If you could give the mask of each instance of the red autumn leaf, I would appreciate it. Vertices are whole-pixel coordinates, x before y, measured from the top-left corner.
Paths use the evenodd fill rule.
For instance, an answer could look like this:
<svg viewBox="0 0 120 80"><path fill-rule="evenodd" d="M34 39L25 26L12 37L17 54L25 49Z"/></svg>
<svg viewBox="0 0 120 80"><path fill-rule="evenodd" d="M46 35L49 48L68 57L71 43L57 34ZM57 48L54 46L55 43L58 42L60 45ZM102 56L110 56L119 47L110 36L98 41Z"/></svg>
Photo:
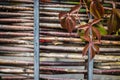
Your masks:
<svg viewBox="0 0 120 80"><path fill-rule="evenodd" d="M65 29L67 28L66 19L66 17L64 18L60 21L62 27Z"/></svg>
<svg viewBox="0 0 120 80"><path fill-rule="evenodd" d="M67 12L60 12L59 14L59 18L60 20L64 18L65 18L65 17L67 14Z"/></svg>
<svg viewBox="0 0 120 80"><path fill-rule="evenodd" d="M85 31L84 36L88 36L89 34L89 29L88 27Z"/></svg>
<svg viewBox="0 0 120 80"><path fill-rule="evenodd" d="M93 33L96 33L93 35L97 35L96 36L100 42L101 39L101 36L99 30L97 28L93 27L92 28Z"/></svg>
<svg viewBox="0 0 120 80"><path fill-rule="evenodd" d="M109 34L113 34L114 33L115 34L120 28L120 23L119 25L120 19L120 10L118 9L114 9L113 7L112 12L112 13L108 21L108 32Z"/></svg>
<svg viewBox="0 0 120 80"><path fill-rule="evenodd" d="M70 17L68 17L66 21L67 24L66 29L69 30L67 31L71 33L75 28L76 22L75 18L72 16Z"/></svg>
<svg viewBox="0 0 120 80"><path fill-rule="evenodd" d="M100 19L94 19L93 21L89 23L89 24L93 25L98 23L102 20Z"/></svg>
<svg viewBox="0 0 120 80"><path fill-rule="evenodd" d="M81 38L83 38L83 39L89 42L90 42L90 38L87 36L85 36Z"/></svg>
<svg viewBox="0 0 120 80"><path fill-rule="evenodd" d="M69 32L71 33L75 28L76 23L76 19L72 16L68 16L64 17L61 21L61 26Z"/></svg>
<svg viewBox="0 0 120 80"><path fill-rule="evenodd" d="M90 48L90 56L91 54L90 58L93 59L96 53L99 53L99 46L95 45L94 42L90 41L89 40L89 44L86 45L83 50L82 53L83 56L87 54L87 53Z"/></svg>
<svg viewBox="0 0 120 80"><path fill-rule="evenodd" d="M87 29L89 26L89 24L84 24L86 25L82 25L76 26L76 28L81 29Z"/></svg>
<svg viewBox="0 0 120 80"><path fill-rule="evenodd" d="M89 46L89 44L87 44L84 48L82 52L83 57L85 54L86 56Z"/></svg>
<svg viewBox="0 0 120 80"><path fill-rule="evenodd" d="M99 19L104 16L104 9L99 0L92 0L91 4L90 5L90 13L97 19Z"/></svg>
<svg viewBox="0 0 120 80"><path fill-rule="evenodd" d="M96 24L102 20L100 19L94 19L93 21L88 23L84 25L75 26L77 27L75 28L81 29L85 29L89 28L93 25Z"/></svg>
<svg viewBox="0 0 120 80"><path fill-rule="evenodd" d="M89 29L88 27L85 31L83 38L85 40L89 42L91 41L89 35L88 37L89 33Z"/></svg>
<svg viewBox="0 0 120 80"><path fill-rule="evenodd" d="M71 9L69 13L72 14L78 12L79 12L79 10L81 6L79 5L77 5L72 8Z"/></svg>
<svg viewBox="0 0 120 80"><path fill-rule="evenodd" d="M93 48L96 53L99 53L99 46L95 45L94 44Z"/></svg>
<svg viewBox="0 0 120 80"><path fill-rule="evenodd" d="M96 53L93 48L92 46L91 48L91 59L93 59Z"/></svg>

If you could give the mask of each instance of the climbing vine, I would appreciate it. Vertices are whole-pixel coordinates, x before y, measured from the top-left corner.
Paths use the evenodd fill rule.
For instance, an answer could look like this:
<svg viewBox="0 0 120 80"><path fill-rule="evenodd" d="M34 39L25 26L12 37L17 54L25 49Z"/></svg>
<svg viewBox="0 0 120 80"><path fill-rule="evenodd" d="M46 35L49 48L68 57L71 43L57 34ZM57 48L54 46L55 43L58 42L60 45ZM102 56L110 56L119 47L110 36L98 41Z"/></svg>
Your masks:
<svg viewBox="0 0 120 80"><path fill-rule="evenodd" d="M101 35L106 34L107 34L107 33L102 24L102 22L105 17L105 10L102 3L105 1L103 0L102 1L101 3L100 0L80 0L79 4L77 5L76 5L69 10L71 11L65 12L60 12L59 15L60 23L63 28L67 30L70 34L71 34L76 28L79 33L81 33L82 31L83 35L79 34L80 35L82 39L84 39L87 43L84 48L82 52L82 54L83 56L87 54L88 49L90 49L91 53L91 59L94 58L95 54L98 53L99 53L99 48L98 44L100 44L101 39ZM120 23L120 10L116 9L115 5L115 1L113 1L113 8L111 12L111 14L109 18L108 20L107 18L108 28L108 32L109 34L116 33L120 28L119 21ZM79 13L81 9L82 8L84 7L86 10L86 15L87 15L89 19L86 23L82 24L83 22L80 21L80 19L78 20L75 18L79 18ZM98 28L99 26L101 28ZM102 30L103 32L100 31ZM96 27L97 25L98 27ZM108 18L108 15L107 16Z"/></svg>

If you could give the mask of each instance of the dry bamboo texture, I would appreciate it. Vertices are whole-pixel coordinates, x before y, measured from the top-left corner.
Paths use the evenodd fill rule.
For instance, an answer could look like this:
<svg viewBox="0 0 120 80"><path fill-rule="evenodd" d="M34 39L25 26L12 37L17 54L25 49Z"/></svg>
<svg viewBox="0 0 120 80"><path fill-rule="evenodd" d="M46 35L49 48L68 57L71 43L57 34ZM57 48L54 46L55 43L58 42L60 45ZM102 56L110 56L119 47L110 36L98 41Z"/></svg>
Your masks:
<svg viewBox="0 0 120 80"><path fill-rule="evenodd" d="M78 4L77 0L50 0L52 1L47 3L41 2L40 3L40 13L39 11L40 17L40 40L40 71L41 79L44 80L85 80L81 77L77 78L73 77L72 79L67 76L63 78L57 77L60 75L69 75L73 76L75 74L79 75L82 74L87 74L87 70L83 67L87 65L86 60L87 60L87 56L82 56L81 52L85 44L83 41L76 32L78 32L76 30L70 35L67 31L61 28L60 22L58 18L58 15L60 11L69 11L71 7L72 7L76 4ZM33 64L34 66L33 59L34 56L33 51L33 41L34 37L33 30L33 22L34 18L33 13L33 0L0 0L0 80L33 80ZM113 80L119 80L120 78L120 77L115 75L120 75L120 36L104 35L102 38L100 46L100 53L95 56L94 61L94 74L97 75L113 75ZM85 14L85 10L83 7L83 9L79 14L77 19L79 19L82 21L87 21L88 19L87 15ZM112 0L104 0L104 2L103 2L105 10L111 10L112 8ZM119 1L115 4L118 5L115 7L120 8L120 1L118 0ZM107 26L105 22L104 25L107 31ZM97 78L93 79L96 80L100 80ZM72 14L75 15L77 14Z"/></svg>

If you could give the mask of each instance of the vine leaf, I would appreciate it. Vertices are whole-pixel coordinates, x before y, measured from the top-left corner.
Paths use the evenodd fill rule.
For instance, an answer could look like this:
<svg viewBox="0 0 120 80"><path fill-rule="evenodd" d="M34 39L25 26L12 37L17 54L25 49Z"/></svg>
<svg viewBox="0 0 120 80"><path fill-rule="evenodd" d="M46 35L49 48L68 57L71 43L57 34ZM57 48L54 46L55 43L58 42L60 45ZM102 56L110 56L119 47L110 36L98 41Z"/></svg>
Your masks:
<svg viewBox="0 0 120 80"><path fill-rule="evenodd" d="M119 26L120 18L120 9L114 9L113 7L112 12L112 13L108 21L108 33L111 34L115 34L117 31L118 30L120 29L120 24Z"/></svg>
<svg viewBox="0 0 120 80"><path fill-rule="evenodd" d="M99 46L95 45L94 45L93 49L94 49L96 53L99 53Z"/></svg>
<svg viewBox="0 0 120 80"><path fill-rule="evenodd" d="M80 5L81 4L77 5L72 8L71 9L69 13L72 14L73 14L79 11L80 9Z"/></svg>
<svg viewBox="0 0 120 80"><path fill-rule="evenodd" d="M94 25L95 24L99 23L101 20L102 19L94 19L94 20L86 24L82 25L77 25L76 28L81 29L86 29Z"/></svg>
<svg viewBox="0 0 120 80"><path fill-rule="evenodd" d="M71 33L75 28L76 22L75 18L72 16L68 16L70 17L66 17L65 24L66 22L66 28L64 29L67 29L69 33L70 32Z"/></svg>
<svg viewBox="0 0 120 80"><path fill-rule="evenodd" d="M98 29L101 35L106 35L107 34L107 30L104 28L103 24L100 23L93 26L96 26L94 27Z"/></svg>
<svg viewBox="0 0 120 80"><path fill-rule="evenodd" d="M99 0L92 0L91 4L90 5L90 13L97 19L99 19L103 17L104 15L104 9Z"/></svg>
<svg viewBox="0 0 120 80"><path fill-rule="evenodd" d="M99 23L101 19L94 19L93 21L88 23L84 25L80 25L76 27L78 27L78 29L82 29L85 30L84 36L89 36L90 30L91 29L92 29L94 37L97 38L98 38L99 42L101 38L101 35L98 29L94 27L92 27L93 25L98 23L98 21Z"/></svg>
<svg viewBox="0 0 120 80"><path fill-rule="evenodd" d="M86 46L85 44L84 50L83 48L82 55L85 56L86 55L89 47L89 44L87 44Z"/></svg>
<svg viewBox="0 0 120 80"><path fill-rule="evenodd" d="M94 49L92 48L94 47L89 48L92 50L90 50L91 52L91 59L93 59L96 53Z"/></svg>
<svg viewBox="0 0 120 80"><path fill-rule="evenodd" d="M82 54L84 57L87 53L90 48L91 58L92 60L97 52L98 54L99 52L99 46L95 45L95 43L90 41L88 44L87 43L83 49Z"/></svg>
<svg viewBox="0 0 120 80"><path fill-rule="evenodd" d="M94 27L92 27L93 35L94 35L98 38L99 42L101 39L101 35L98 29Z"/></svg>
<svg viewBox="0 0 120 80"><path fill-rule="evenodd" d="M67 14L67 12L60 12L59 14L59 18L60 20L64 18Z"/></svg>
<svg viewBox="0 0 120 80"><path fill-rule="evenodd" d="M76 19L72 16L66 14L62 14L59 16L61 20L60 19L61 26L69 32L71 33L75 28L76 24ZM63 19L62 17L63 15Z"/></svg>
<svg viewBox="0 0 120 80"><path fill-rule="evenodd" d="M75 28L76 24L76 20L74 16L71 14L73 14L79 11L80 7L80 5L76 5L75 7L71 8L70 12L60 12L59 15L60 22L62 27L68 31L70 34Z"/></svg>

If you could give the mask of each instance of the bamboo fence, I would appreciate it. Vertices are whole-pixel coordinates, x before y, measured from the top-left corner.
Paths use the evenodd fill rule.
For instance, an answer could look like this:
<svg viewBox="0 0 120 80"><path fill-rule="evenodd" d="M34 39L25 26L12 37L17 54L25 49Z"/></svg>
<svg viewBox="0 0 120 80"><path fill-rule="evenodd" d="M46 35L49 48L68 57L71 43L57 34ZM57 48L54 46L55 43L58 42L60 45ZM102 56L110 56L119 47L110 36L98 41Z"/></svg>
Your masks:
<svg viewBox="0 0 120 80"><path fill-rule="evenodd" d="M46 80L78 80L76 79L71 79L67 77L65 78L57 78L53 77L53 76L65 74L86 74L88 70L84 69L78 69L78 67L83 67L87 65L86 60L87 60L87 56L83 57L81 53L83 48L85 44L81 38L77 35L76 30L71 34L71 35L61 28L59 18L58 20L58 15L60 11L69 11L71 7L79 3L75 2L78 0L66 0L68 1L60 0L51 0L53 1L47 3L41 2L40 3L40 13L39 11L40 17L40 40L39 38L40 44L40 75L42 74L41 78L39 79ZM34 21L33 12L33 0L0 0L0 80L33 80L34 73L33 72L33 64L34 66L33 57L34 57L33 50L33 37L33 19ZM94 61L94 74L97 75L112 75L116 76L116 75L120 76L120 36L104 35L102 38L100 46L100 53L95 56ZM112 8L111 9L112 0L104 0L104 6L106 10L111 10ZM81 21L86 21L88 20L83 7L83 11L80 12L79 17L80 17ZM119 0L116 4L119 9L120 4ZM47 76L42 76L44 75L53 75L49 77ZM104 23L105 28L107 29L106 23ZM70 70L69 67L73 67ZM96 77L94 80L98 80ZM108 4L109 6L105 5Z"/></svg>

